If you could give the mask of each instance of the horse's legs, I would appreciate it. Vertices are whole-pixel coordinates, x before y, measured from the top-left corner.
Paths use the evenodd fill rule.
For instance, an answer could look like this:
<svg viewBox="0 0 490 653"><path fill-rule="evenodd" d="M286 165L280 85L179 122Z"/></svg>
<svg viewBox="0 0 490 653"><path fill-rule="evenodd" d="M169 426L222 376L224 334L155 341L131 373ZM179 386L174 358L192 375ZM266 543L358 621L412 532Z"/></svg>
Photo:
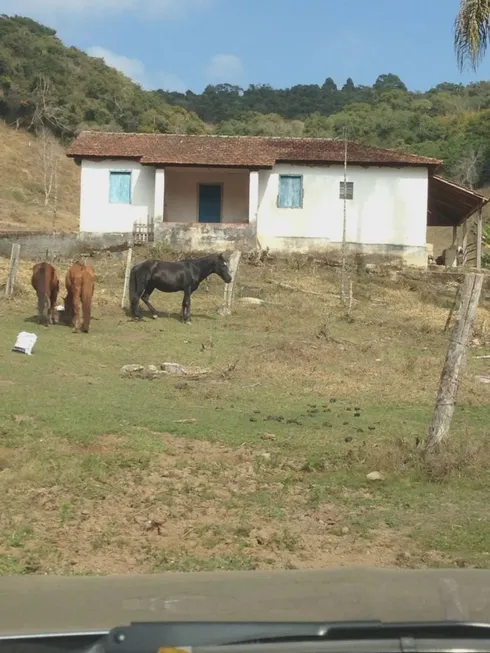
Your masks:
<svg viewBox="0 0 490 653"><path fill-rule="evenodd" d="M152 305L149 300L150 296L154 289L154 286L150 285L148 285L145 289L144 293L141 297L141 299L148 308L152 314L153 319L158 319L158 315L156 310Z"/></svg>
<svg viewBox="0 0 490 653"><path fill-rule="evenodd" d="M74 331L79 331L80 315L80 303L81 299L80 295L81 289L79 283L75 283L72 288L73 312L73 327Z"/></svg>
<svg viewBox="0 0 490 653"><path fill-rule="evenodd" d="M190 311L191 299L191 290L189 289L184 290L184 295L182 305L181 319L182 319L184 323L189 324L191 323Z"/></svg>
<svg viewBox="0 0 490 653"><path fill-rule="evenodd" d="M46 327L50 325L49 316L49 296L47 291L44 296L44 302L43 306L42 319L43 323Z"/></svg>
<svg viewBox="0 0 490 653"><path fill-rule="evenodd" d="M38 302L38 323L41 325L47 325L47 321L45 315L46 306L47 300L47 296L43 291L37 290Z"/></svg>
<svg viewBox="0 0 490 653"><path fill-rule="evenodd" d="M51 324L55 325L55 310L59 289L59 282L55 282L57 283L51 288L50 297L50 312L49 310Z"/></svg>
<svg viewBox="0 0 490 653"><path fill-rule="evenodd" d="M42 300L43 296L38 290L38 324L43 324L43 302L42 304L43 298Z"/></svg>

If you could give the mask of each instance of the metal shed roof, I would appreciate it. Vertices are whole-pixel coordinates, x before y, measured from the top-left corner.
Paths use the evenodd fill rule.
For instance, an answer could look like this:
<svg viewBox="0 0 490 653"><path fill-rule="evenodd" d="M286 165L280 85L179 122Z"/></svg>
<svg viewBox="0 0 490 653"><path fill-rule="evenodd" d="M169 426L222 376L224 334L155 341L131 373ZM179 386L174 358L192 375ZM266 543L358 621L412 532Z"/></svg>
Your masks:
<svg viewBox="0 0 490 653"><path fill-rule="evenodd" d="M439 227L458 226L474 213L485 206L490 200L482 195L470 189L436 175L432 175L429 179L429 189L427 226L432 227Z"/></svg>

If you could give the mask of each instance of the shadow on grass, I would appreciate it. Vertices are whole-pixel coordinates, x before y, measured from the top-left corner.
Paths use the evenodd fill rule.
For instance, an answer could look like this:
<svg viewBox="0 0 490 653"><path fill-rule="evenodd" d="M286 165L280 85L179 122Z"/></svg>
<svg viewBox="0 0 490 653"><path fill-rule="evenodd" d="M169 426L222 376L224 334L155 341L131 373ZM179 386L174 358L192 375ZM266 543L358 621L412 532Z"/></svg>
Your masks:
<svg viewBox="0 0 490 653"><path fill-rule="evenodd" d="M170 319L174 320L178 322L182 322L180 313L171 313L163 311L157 311L158 319ZM191 314L191 321L198 320L214 320L214 317L208 314L196 312ZM139 321L153 320L154 319L151 312L147 310L140 310L141 318ZM133 319L129 308L123 308L124 313L128 318Z"/></svg>
<svg viewBox="0 0 490 653"><path fill-rule="evenodd" d="M38 315L33 315L35 316L32 316L24 318L24 323L39 324L39 322Z"/></svg>

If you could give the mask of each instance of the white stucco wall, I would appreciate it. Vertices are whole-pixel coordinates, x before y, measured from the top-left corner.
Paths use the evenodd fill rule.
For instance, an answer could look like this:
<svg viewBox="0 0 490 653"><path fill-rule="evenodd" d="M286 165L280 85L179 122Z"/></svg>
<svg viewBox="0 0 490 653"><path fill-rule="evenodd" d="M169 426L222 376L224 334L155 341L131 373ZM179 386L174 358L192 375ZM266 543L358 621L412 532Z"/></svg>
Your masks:
<svg viewBox="0 0 490 653"><path fill-rule="evenodd" d="M161 200L164 190L164 222L170 223L196 224L198 217L198 183L219 183L223 185L222 219L224 223L243 224L256 220L259 246L277 250L323 250L339 244L342 239L343 202L339 197L339 184L343 179L343 166L276 165L273 169L250 174L247 170L166 167L165 172L160 171L161 183L155 187L155 168L131 161L109 160L97 162L84 160L81 167L81 203L80 232L111 233L132 232L135 220L143 221L149 216L159 218ZM370 248L389 253L390 249L406 250L406 259L412 258L415 264L425 264L428 181L427 168L398 168L349 166L347 179L354 183L354 200L347 200L347 242L362 244L367 253ZM280 174L298 174L303 176L304 199L302 209L284 209L276 207ZM110 204L109 199L109 174L111 170L132 171L132 205Z"/></svg>
<svg viewBox="0 0 490 653"><path fill-rule="evenodd" d="M145 167L134 161L111 160L97 161L83 160L81 166L80 232L102 233L107 232L122 233L133 232L134 221L145 221L149 215L153 217L155 188L155 169L151 167ZM131 195L132 201L131 205L109 203L109 179L111 170L118 170L131 171L132 190Z"/></svg>
<svg viewBox="0 0 490 653"><path fill-rule="evenodd" d="M261 246L276 249L284 239L316 238L326 242L338 243L342 241L343 200L339 198L339 184L343 179L343 166L320 167L279 164L270 171L261 171L259 182L259 207L257 221L257 231ZM347 200L347 242L371 245L398 245L408 247L424 247L426 243L428 184L428 172L426 168L399 168L350 166L348 170L347 180L354 183L354 200ZM276 207L280 174L303 175L304 200L302 209L286 209Z"/></svg>
<svg viewBox="0 0 490 653"><path fill-rule="evenodd" d="M164 218L165 222L180 222L187 223L198 221L198 183L213 184L223 184L222 197L222 223L247 223L249 218L249 170L190 168L177 168L167 167L165 173L165 195Z"/></svg>

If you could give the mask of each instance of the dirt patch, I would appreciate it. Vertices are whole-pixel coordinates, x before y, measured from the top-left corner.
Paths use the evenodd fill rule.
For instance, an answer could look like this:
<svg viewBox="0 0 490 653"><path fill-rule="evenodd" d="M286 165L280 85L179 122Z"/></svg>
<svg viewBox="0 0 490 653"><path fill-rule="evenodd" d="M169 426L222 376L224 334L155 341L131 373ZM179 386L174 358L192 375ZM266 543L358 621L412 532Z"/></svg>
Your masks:
<svg viewBox="0 0 490 653"><path fill-rule="evenodd" d="M106 434L108 435L99 436L96 443L84 445L68 445L69 449L75 453L84 454L98 454L102 455L107 454L111 454L127 445L127 438L125 437L113 434Z"/></svg>
<svg viewBox="0 0 490 653"><path fill-rule="evenodd" d="M258 453L244 447L234 450L218 444L160 434L167 452L154 457L145 470L111 466L103 483L96 479L84 488L80 496L69 495L63 487L27 487L24 482L8 492L10 505L16 507L3 527L14 533L24 533L21 546L2 546L2 553L10 555L40 572L49 572L55 568L71 572L135 573L169 569L208 568L214 561L216 568L241 565L248 569L305 568L360 565L393 566L404 547L399 537L386 531L370 533L368 539L362 538L348 525L349 517L337 505L324 503L314 507L308 506L306 490L299 477L288 487L286 465L268 468L257 461ZM80 455L82 468L86 459L131 456L131 451L123 449L128 440L115 435L106 435L92 445L71 447L74 455ZM99 491L94 499L89 497L96 485Z"/></svg>

